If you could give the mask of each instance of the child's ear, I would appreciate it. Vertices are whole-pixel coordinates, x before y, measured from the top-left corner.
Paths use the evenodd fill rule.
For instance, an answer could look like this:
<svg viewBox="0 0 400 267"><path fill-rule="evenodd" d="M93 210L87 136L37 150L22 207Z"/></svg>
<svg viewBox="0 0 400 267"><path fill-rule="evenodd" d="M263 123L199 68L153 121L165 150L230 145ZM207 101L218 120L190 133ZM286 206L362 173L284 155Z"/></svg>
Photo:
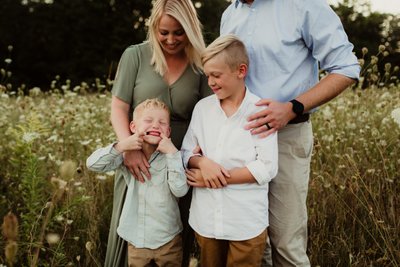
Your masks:
<svg viewBox="0 0 400 267"><path fill-rule="evenodd" d="M242 79L245 78L247 74L247 70L248 68L246 64L240 64L238 68L238 78Z"/></svg>
<svg viewBox="0 0 400 267"><path fill-rule="evenodd" d="M135 133L135 127L136 129L134 122L135 121L131 121L129 127L131 132L134 133Z"/></svg>
<svg viewBox="0 0 400 267"><path fill-rule="evenodd" d="M170 137L171 129L171 127L168 127L166 134L167 137Z"/></svg>

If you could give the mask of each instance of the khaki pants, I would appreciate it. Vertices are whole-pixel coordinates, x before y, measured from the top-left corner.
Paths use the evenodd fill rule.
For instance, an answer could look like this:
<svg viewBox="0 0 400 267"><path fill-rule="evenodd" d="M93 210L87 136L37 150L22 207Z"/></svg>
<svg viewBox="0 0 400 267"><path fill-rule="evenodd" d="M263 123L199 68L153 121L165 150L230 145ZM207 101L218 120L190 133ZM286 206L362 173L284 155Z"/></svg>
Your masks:
<svg viewBox="0 0 400 267"><path fill-rule="evenodd" d="M248 240L240 241L220 240L212 238L207 238L195 233L196 239L200 248L200 261L201 267L253 267L260 266L265 246L267 234L267 229L258 236Z"/></svg>
<svg viewBox="0 0 400 267"><path fill-rule="evenodd" d="M278 175L269 183L269 235L272 251L272 261L274 267L285 267L294 266L298 267L311 266L306 252L307 246L307 210L306 203L310 170L310 165L313 142L312 126L310 122L296 124L290 124L278 131L279 166ZM264 262L263 262L263 266L272 266Z"/></svg>
<svg viewBox="0 0 400 267"><path fill-rule="evenodd" d="M180 235L177 235L175 238L166 244L156 249L137 248L131 244L128 244L128 263L129 267L148 267L152 266L167 267L181 267L182 257L182 240Z"/></svg>

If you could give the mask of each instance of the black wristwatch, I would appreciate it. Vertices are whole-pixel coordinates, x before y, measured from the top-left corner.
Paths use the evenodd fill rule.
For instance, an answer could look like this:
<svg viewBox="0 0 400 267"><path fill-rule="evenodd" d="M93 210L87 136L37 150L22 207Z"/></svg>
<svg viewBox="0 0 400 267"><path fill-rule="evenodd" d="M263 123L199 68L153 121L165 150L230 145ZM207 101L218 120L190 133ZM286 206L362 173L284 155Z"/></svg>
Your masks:
<svg viewBox="0 0 400 267"><path fill-rule="evenodd" d="M301 116L303 114L304 110L304 105L300 102L295 99L292 100L288 102L291 102L293 106L292 105L292 110L297 116Z"/></svg>

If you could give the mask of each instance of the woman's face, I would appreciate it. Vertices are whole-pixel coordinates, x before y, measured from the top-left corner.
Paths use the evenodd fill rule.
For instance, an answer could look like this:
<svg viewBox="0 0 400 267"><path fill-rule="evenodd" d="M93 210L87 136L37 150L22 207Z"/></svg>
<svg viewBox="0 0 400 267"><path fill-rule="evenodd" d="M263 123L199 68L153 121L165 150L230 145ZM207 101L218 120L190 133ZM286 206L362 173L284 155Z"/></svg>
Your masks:
<svg viewBox="0 0 400 267"><path fill-rule="evenodd" d="M188 39L186 34L180 23L174 18L168 15L164 14L160 19L157 37L160 44L165 54L174 55L184 52L184 49L188 43Z"/></svg>

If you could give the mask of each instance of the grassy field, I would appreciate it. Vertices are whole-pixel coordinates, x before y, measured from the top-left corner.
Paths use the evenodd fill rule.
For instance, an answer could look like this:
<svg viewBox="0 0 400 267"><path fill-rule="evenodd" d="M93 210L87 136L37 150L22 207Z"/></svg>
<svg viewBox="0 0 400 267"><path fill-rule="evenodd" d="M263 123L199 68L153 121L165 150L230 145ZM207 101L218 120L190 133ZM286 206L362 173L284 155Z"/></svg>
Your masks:
<svg viewBox="0 0 400 267"><path fill-rule="evenodd" d="M85 84L71 89L66 88L44 93L37 88L31 89L28 95L8 94L4 87L0 93L0 218L4 217L3 236L0 240L0 266L34 266L101 266L104 258L113 193L113 173L99 175L88 171L85 167L85 160L94 149L112 142L115 138L109 120L110 94L106 92L94 94L85 94ZM362 89L350 89L329 104L322 107L312 117L315 139L309 195L309 253L313 266L400 266L400 88L394 85L388 88Z"/></svg>

